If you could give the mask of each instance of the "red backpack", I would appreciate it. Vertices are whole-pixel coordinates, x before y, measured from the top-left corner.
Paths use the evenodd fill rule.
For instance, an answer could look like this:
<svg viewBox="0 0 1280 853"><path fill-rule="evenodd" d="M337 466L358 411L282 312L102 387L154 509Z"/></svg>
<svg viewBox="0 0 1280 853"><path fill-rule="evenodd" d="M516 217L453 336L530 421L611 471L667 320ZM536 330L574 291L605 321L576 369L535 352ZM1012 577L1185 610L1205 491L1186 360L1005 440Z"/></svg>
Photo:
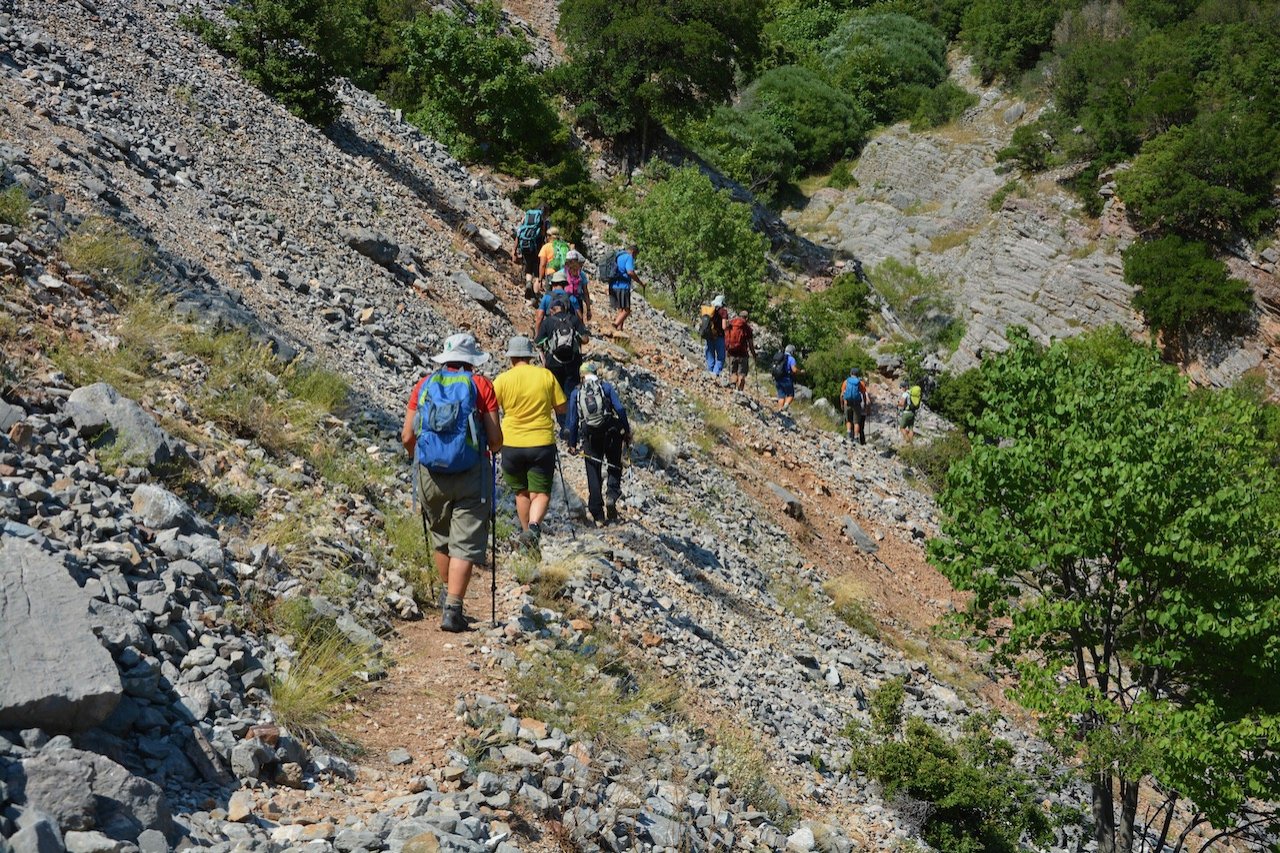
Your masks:
<svg viewBox="0 0 1280 853"><path fill-rule="evenodd" d="M747 320L740 318L734 318L728 325L725 331L726 352L735 355L742 355L748 352L750 337L750 330Z"/></svg>

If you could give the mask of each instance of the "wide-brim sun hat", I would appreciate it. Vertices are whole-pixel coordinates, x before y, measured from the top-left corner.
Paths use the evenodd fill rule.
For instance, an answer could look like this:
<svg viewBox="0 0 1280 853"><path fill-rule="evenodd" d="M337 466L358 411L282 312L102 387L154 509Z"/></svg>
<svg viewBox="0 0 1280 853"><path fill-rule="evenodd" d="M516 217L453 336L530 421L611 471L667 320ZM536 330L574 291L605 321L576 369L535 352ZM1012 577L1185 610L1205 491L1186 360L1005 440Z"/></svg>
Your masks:
<svg viewBox="0 0 1280 853"><path fill-rule="evenodd" d="M580 367L579 374L583 377L590 375L597 376L597 366L591 362L584 362Z"/></svg>
<svg viewBox="0 0 1280 853"><path fill-rule="evenodd" d="M457 333L447 338L441 352L431 357L432 361L438 364L455 363L465 363L474 366L484 365L490 359L490 354L480 350L473 335L466 333Z"/></svg>
<svg viewBox="0 0 1280 853"><path fill-rule="evenodd" d="M565 258L566 262L580 262L585 263L586 259L584 255L573 249L572 251L568 252Z"/></svg>
<svg viewBox="0 0 1280 853"><path fill-rule="evenodd" d="M527 336L513 336L510 340L505 355L509 358L535 358L536 354L531 341Z"/></svg>
<svg viewBox="0 0 1280 853"><path fill-rule="evenodd" d="M712 307L719 308L723 306L725 299L723 295L717 295L712 302Z"/></svg>
<svg viewBox="0 0 1280 853"><path fill-rule="evenodd" d="M562 283L567 281L567 276L565 270L563 269L556 270L551 277L551 281L554 283Z"/></svg>

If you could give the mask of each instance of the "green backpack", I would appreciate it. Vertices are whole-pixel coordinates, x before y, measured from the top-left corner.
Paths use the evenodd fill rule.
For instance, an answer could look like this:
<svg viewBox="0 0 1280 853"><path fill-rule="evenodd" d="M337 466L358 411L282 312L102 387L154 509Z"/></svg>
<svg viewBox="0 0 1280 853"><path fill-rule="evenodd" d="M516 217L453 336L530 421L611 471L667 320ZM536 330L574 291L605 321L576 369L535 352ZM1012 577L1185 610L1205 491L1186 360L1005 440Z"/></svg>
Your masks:
<svg viewBox="0 0 1280 853"><path fill-rule="evenodd" d="M553 272L558 271L564 267L565 261L570 250L570 246L568 242L561 240L555 240L553 243L553 256L548 265L548 269Z"/></svg>

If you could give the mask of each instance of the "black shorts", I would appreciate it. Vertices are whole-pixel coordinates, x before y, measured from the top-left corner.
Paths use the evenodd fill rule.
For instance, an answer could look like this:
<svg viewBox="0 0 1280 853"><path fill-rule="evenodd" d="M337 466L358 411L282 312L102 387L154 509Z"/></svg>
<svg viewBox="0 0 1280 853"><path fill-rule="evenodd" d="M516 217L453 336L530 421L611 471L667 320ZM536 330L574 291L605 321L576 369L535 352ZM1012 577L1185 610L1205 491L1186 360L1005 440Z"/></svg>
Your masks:
<svg viewBox="0 0 1280 853"><path fill-rule="evenodd" d="M521 252L521 261L524 274L537 277L539 270L540 262L538 250L534 250L531 252Z"/></svg>
<svg viewBox="0 0 1280 853"><path fill-rule="evenodd" d="M550 494L553 482L556 459L556 448L554 444L540 447L504 447L501 452L501 467L504 481L514 490Z"/></svg>
<svg viewBox="0 0 1280 853"><path fill-rule="evenodd" d="M739 376L747 376L749 373L749 360L750 358L748 354L740 355L729 354L728 359L729 367L731 375Z"/></svg>
<svg viewBox="0 0 1280 853"><path fill-rule="evenodd" d="M845 421L850 424L858 424L860 425L865 423L866 415L864 407L860 404L848 403L845 409Z"/></svg>
<svg viewBox="0 0 1280 853"><path fill-rule="evenodd" d="M631 288L618 288L610 286L610 301L611 307L615 310L630 310L631 306Z"/></svg>

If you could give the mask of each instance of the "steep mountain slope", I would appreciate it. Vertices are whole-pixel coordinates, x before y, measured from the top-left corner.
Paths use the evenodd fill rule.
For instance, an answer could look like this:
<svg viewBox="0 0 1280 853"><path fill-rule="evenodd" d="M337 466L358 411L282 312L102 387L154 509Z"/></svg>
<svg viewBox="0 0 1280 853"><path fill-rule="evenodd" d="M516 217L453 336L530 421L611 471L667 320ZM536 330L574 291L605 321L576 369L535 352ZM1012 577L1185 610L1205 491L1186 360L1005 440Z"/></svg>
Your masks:
<svg viewBox="0 0 1280 853"><path fill-rule="evenodd" d="M891 453L896 434L886 406L876 414L873 446L851 450L806 420L772 417L761 391L735 398L706 376L687 328L638 302L629 340L593 342L590 352L618 376L644 439L626 481L625 525L594 532L569 522L571 495L559 490L542 568L500 549L498 625L447 643L428 623L391 645L402 657L383 684L351 700L343 730L371 748L351 764L272 729L267 685L286 671L298 640L245 617L258 593L280 601L323 598L349 634L362 637L418 610L376 552L383 507L409 513L395 442L405 393L447 333L469 327L490 352L530 322L500 237L517 212L479 179L365 93L344 89L345 111L330 138L290 118L178 25L179 5L128 0L20 0L0 18L0 128L5 174L36 200L29 225L0 230L6 337L35 368L8 387L0 454L6 544L26 539L79 582L71 602L109 614L96 627L135 715L66 739L27 727L0 735L2 829L51 849L163 850L183 837L218 849L403 850L626 849L848 849L896 846L917 827L848 764L847 723L866 724L867 695L890 678L906 679L909 710L952 732L996 697L996 686L972 675L969 652L931 636L932 626L959 602L921 556L922 541L936 530L934 509ZM152 281L208 329L227 324L344 374L356 393L352 422L324 421L322 441L385 463L344 484L294 451L278 451L203 423L187 403L206 381L195 358L165 355L171 382L142 392L143 414L178 432L166 444L196 457L195 480L235 480L275 523L294 527L287 548L218 514L220 529L146 488L165 485L143 466L114 465L88 420L74 418L70 383L44 359L66 337L103 356L125 345L117 295L100 269L73 269L66 256L70 233L89 215L120 222L153 249ZM128 826L52 792L112 750L134 792ZM833 578L852 584L871 615L857 630L837 618L821 584ZM613 692L665 698L618 706L600 731L587 730L579 716ZM999 721L1024 768L1043 763L1047 749L1019 726ZM1044 798L1067 808L1083 804L1083 789L1052 767ZM1079 849L1086 832L1075 822L1058 830L1054 849ZM483 615L487 576L473 583L467 610ZM580 465L564 459L570 490L581 489Z"/></svg>

